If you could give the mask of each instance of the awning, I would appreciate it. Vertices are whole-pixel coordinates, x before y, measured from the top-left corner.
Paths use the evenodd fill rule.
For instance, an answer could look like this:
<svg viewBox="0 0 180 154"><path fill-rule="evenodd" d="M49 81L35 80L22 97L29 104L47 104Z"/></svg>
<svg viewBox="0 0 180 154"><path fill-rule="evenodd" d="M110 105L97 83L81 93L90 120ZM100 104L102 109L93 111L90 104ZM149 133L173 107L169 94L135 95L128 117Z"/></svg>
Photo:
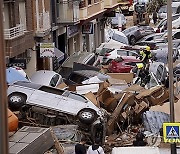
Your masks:
<svg viewBox="0 0 180 154"><path fill-rule="evenodd" d="M54 50L55 56L56 57L58 61L60 61L64 59L64 53L57 48L55 46Z"/></svg>

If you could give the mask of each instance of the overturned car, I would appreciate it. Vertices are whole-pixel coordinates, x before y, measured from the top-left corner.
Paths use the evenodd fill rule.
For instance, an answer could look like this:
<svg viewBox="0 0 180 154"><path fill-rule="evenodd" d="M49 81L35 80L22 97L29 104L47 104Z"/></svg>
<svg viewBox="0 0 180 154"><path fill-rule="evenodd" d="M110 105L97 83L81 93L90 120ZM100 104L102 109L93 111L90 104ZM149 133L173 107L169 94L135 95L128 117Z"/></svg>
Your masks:
<svg viewBox="0 0 180 154"><path fill-rule="evenodd" d="M20 110L21 115L25 115L26 119L28 117L35 119L36 122L42 125L51 126L66 124L78 124L81 129L89 133L93 141L97 137L104 140L105 132L105 114L103 110L96 106L88 99L84 96L79 94L51 87L33 83L27 82L18 81L8 86L8 92L7 90L8 96L8 100L9 106L11 110Z"/></svg>

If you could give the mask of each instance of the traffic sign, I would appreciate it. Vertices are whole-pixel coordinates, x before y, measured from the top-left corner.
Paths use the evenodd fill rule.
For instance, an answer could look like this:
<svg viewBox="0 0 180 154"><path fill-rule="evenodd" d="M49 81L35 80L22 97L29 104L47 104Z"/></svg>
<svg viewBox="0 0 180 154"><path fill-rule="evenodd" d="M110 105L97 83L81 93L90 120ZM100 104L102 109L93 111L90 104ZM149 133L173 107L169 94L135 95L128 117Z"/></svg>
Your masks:
<svg viewBox="0 0 180 154"><path fill-rule="evenodd" d="M163 123L163 134L164 142L175 143L180 143L180 123Z"/></svg>

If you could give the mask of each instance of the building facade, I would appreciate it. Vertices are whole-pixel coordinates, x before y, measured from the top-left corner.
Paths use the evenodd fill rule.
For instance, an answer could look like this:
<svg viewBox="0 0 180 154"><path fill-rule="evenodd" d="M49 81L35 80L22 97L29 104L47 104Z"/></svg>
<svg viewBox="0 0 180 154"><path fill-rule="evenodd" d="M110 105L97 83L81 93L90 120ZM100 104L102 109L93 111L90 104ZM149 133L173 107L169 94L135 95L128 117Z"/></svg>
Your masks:
<svg viewBox="0 0 180 154"><path fill-rule="evenodd" d="M26 67L23 67L29 75L33 74L36 70L47 69L54 70L58 70L63 60L67 57L71 55L75 52L94 52L97 47L104 41L104 29L107 17L106 15L114 10L119 5L118 0L30 0L4 0L3 12L4 16L4 33L5 39L6 55L9 59L8 67L14 63L19 60L26 62ZM54 43L55 46L56 56L52 58L42 58L40 55L40 43Z"/></svg>
<svg viewBox="0 0 180 154"><path fill-rule="evenodd" d="M13 66L13 65L22 67L24 69L28 69L32 59L34 44L34 36L32 24L32 8L31 1L27 0L4 0L3 9L3 18L4 28L5 48L6 56L8 60L7 62L7 66Z"/></svg>

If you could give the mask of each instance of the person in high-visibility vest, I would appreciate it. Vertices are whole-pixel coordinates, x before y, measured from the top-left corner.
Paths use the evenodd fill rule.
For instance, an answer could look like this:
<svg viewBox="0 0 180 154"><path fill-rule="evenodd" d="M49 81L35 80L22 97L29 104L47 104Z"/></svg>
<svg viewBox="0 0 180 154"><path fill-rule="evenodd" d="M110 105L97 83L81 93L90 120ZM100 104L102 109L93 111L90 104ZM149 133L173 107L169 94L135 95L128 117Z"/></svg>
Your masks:
<svg viewBox="0 0 180 154"><path fill-rule="evenodd" d="M137 74L137 80L136 78L135 84L140 80L141 80L140 84L143 88L150 80L149 68L144 67L146 66L146 65L142 63L137 63L136 65L138 69L136 76Z"/></svg>
<svg viewBox="0 0 180 154"><path fill-rule="evenodd" d="M149 64L149 59L153 58L152 57L151 51L149 46L146 46L145 49L140 51L140 55L142 56L142 59L141 59L144 64Z"/></svg>

